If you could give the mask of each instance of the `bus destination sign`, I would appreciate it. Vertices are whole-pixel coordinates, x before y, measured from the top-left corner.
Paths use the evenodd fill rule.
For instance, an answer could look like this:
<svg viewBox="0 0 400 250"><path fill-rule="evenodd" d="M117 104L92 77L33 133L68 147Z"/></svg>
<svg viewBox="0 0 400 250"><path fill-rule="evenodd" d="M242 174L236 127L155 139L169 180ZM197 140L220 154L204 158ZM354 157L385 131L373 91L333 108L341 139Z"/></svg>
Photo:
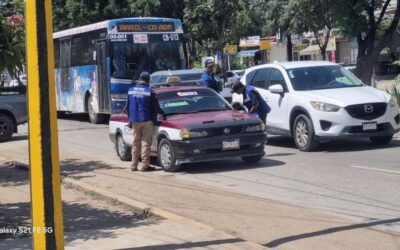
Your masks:
<svg viewBox="0 0 400 250"><path fill-rule="evenodd" d="M117 28L118 32L171 32L175 31L175 27L173 22L147 22L145 23L121 23L117 24Z"/></svg>

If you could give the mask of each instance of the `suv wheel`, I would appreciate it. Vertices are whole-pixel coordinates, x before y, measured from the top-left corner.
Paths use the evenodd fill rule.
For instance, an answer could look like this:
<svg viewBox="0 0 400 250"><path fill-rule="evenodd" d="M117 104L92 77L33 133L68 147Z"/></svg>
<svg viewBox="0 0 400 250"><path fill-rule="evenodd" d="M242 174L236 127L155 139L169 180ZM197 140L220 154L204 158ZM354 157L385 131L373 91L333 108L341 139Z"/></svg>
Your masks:
<svg viewBox="0 0 400 250"><path fill-rule="evenodd" d="M293 134L295 142L296 145L299 150L304 151L311 151L318 147L319 143L315 138L314 127L313 129L312 121L306 115L302 114L298 116L297 116L294 123L293 128Z"/></svg>
<svg viewBox="0 0 400 250"><path fill-rule="evenodd" d="M175 172L179 170L180 166L181 165L176 165L175 160L175 155L171 144L168 139L163 138L160 142L158 146L158 162L161 167L167 172Z"/></svg>
<svg viewBox="0 0 400 250"><path fill-rule="evenodd" d="M377 145L384 145L388 144L392 141L393 137L393 134L389 136L373 137L370 138L371 142Z"/></svg>
<svg viewBox="0 0 400 250"><path fill-rule="evenodd" d="M119 133L116 139L116 150L119 157L122 161L130 161L131 159L131 153L130 149L126 144L124 140L122 135L120 134Z"/></svg>
<svg viewBox="0 0 400 250"><path fill-rule="evenodd" d="M14 123L12 119L7 115L0 114L0 142L2 142L10 139L11 138L14 131Z"/></svg>

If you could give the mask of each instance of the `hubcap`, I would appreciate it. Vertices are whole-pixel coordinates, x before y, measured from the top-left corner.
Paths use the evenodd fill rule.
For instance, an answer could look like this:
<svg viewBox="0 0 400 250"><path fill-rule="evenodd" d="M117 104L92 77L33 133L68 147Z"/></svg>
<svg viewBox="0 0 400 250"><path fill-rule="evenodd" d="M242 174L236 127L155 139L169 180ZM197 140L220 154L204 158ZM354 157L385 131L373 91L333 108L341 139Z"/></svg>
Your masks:
<svg viewBox="0 0 400 250"><path fill-rule="evenodd" d="M169 167L171 163L172 154L171 151L170 147L166 144L165 144L163 145L162 146L160 152L161 163L163 167Z"/></svg>
<svg viewBox="0 0 400 250"><path fill-rule="evenodd" d="M296 126L296 139L297 143L301 146L306 146L308 142L309 138L309 133L307 125L305 121L302 120L298 122Z"/></svg>
<svg viewBox="0 0 400 250"><path fill-rule="evenodd" d="M95 115L93 107L93 98L91 97L89 97L88 106L88 112L91 120L94 121L95 117Z"/></svg>
<svg viewBox="0 0 400 250"><path fill-rule="evenodd" d="M3 122L5 121L0 121L0 135L3 135L7 133L8 129L7 123Z"/></svg>
<svg viewBox="0 0 400 250"><path fill-rule="evenodd" d="M118 140L118 152L120 156L123 156L125 153L125 143L121 135L120 137L119 135Z"/></svg>

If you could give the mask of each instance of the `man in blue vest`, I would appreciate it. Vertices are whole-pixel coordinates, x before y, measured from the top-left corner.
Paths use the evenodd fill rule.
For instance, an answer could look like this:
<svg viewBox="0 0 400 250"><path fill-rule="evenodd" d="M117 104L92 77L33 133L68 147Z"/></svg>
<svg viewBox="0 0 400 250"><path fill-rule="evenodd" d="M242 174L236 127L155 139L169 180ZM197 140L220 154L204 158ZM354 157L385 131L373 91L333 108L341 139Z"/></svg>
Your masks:
<svg viewBox="0 0 400 250"><path fill-rule="evenodd" d="M201 82L202 86L205 86L210 88L214 90L218 93L219 93L219 88L218 83L214 77L214 69L215 65L213 60L211 59L206 59L204 63L204 67L205 67L203 74L201 76Z"/></svg>
<svg viewBox="0 0 400 250"><path fill-rule="evenodd" d="M235 94L243 95L243 104L248 110L250 114L253 114L257 116L262 120L265 125L266 121L267 115L271 110L270 107L262 97L258 91L251 85L249 84L245 86L238 80L237 81L233 83L232 89L232 93L237 93Z"/></svg>
<svg viewBox="0 0 400 250"><path fill-rule="evenodd" d="M153 121L157 114L157 113L164 114L164 112L160 107L156 95L150 90L149 84L150 76L148 72L142 72L136 85L129 89L127 101L127 109L129 117L129 121L130 125L133 130L132 159L131 171L141 170L142 171L151 171L156 169L149 165L150 163L150 157L153 132ZM141 163L138 162L141 157Z"/></svg>

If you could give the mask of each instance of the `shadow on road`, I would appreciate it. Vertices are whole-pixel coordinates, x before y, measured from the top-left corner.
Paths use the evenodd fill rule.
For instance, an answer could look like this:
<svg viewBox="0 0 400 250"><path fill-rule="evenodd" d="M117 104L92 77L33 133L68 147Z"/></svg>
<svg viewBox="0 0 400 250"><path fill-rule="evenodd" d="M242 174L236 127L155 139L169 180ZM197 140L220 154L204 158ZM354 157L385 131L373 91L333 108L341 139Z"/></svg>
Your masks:
<svg viewBox="0 0 400 250"><path fill-rule="evenodd" d="M202 163L187 164L182 166L181 172L184 172L190 174L212 173L230 171L238 171L246 169L260 169L265 168L282 166L286 164L286 162L264 158L257 164L249 164L243 163L240 159L227 161L204 162Z"/></svg>
<svg viewBox="0 0 400 250"><path fill-rule="evenodd" d="M325 229L318 231L301 234L286 237L274 240L264 245L265 246L269 248L273 248L284 244L298 240L325 235L344 231L359 229L371 227L381 225L396 223L400 222L400 218L394 218L396 219L381 220L365 223L355 224L349 225L330 228Z"/></svg>
<svg viewBox="0 0 400 250"><path fill-rule="evenodd" d="M166 244L156 245L141 247L137 247L118 249L119 250L155 250L153 249L162 250L183 249L199 248L203 248L206 249L210 247L214 247L220 245L237 243L244 242L244 240L236 238L232 238L228 239L225 239L215 240L196 242L187 242L179 244Z"/></svg>
<svg viewBox="0 0 400 250"><path fill-rule="evenodd" d="M11 142L20 141L27 140L29 139L28 135L13 135L11 139L5 142Z"/></svg>
<svg viewBox="0 0 400 250"><path fill-rule="evenodd" d="M77 159L67 159L62 161L61 162L61 171L62 175L68 177L72 177L75 179L80 179L95 176L93 175L87 175L96 170L118 169L123 169L125 170L127 168L112 166L103 162L99 161L84 161Z"/></svg>
<svg viewBox="0 0 400 250"><path fill-rule="evenodd" d="M26 170L16 171L15 166L13 163L6 163L2 165L4 166L0 166L0 187L14 187L22 185L29 184L29 172Z"/></svg>
<svg viewBox="0 0 400 250"><path fill-rule="evenodd" d="M159 223L160 218L150 215L145 211L133 209L125 210L115 209L116 204L98 200L94 197L72 191L63 190L63 212L65 236L65 242L71 242L78 239L82 241L93 239L106 238L115 238L119 235L109 230L111 229L126 229ZM18 229L18 227L31 227L31 205L28 195L22 195L21 201L17 201L12 203L0 203L0 228ZM8 187L14 189L18 188L17 192L29 192L29 172L18 170L11 166L0 166L0 188ZM20 231L15 234L9 233L0 233L0 249L31 249L31 241L28 237L32 236L27 232ZM5 239L22 239L17 241L10 241ZM2 196L6 193L0 193L0 202Z"/></svg>
<svg viewBox="0 0 400 250"><path fill-rule="evenodd" d="M385 145L375 145L370 142L369 139L346 140L334 141L326 143L322 143L320 146L319 151L321 151L329 153L341 152L356 151L364 151L395 148L400 148L400 139L398 138L394 138L389 144Z"/></svg>
<svg viewBox="0 0 400 250"><path fill-rule="evenodd" d="M385 145L375 145L368 139L341 140L321 143L319 147L315 152L325 152L330 153L337 152L360 151L364 151L380 149L396 148L400 148L400 138L394 138L389 144ZM296 149L296 146L292 138L288 137L276 136L269 138L267 148L269 144L269 146L291 148Z"/></svg>
<svg viewBox="0 0 400 250"><path fill-rule="evenodd" d="M158 223L156 219L147 218L147 215L139 212L122 213L117 211L110 211L104 208L96 208L84 202L63 202L63 211L65 238L65 242L70 242L78 239L82 241L89 240L95 240L101 238L116 238L117 236L112 231L102 232L102 229L110 229L131 228ZM2 223L2 227L9 228L27 227L31 226L31 219L30 215L31 203L29 202L0 204L0 220ZM7 241L1 241L8 238L21 238L30 237L31 235L27 233L18 233L16 234L0 234L0 249L10 249Z"/></svg>
<svg viewBox="0 0 400 250"><path fill-rule="evenodd" d="M58 114L58 119L65 120L75 121L87 123L90 123L88 114L86 113L72 113L70 114ZM106 121L106 123L104 124L108 124L109 119L105 119Z"/></svg>

